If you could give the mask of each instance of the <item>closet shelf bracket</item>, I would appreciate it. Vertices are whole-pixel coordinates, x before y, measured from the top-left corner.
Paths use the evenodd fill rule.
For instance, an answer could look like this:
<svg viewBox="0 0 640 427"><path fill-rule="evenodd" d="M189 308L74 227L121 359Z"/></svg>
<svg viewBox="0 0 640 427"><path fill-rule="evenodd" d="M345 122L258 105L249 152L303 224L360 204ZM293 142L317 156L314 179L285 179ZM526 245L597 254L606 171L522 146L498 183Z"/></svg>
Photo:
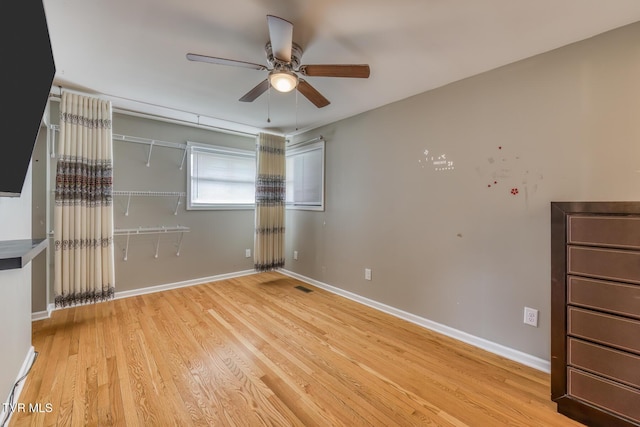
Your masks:
<svg viewBox="0 0 640 427"><path fill-rule="evenodd" d="M187 154L188 148L188 146L185 146L181 163L179 170L183 170L183 168Z"/></svg>
<svg viewBox="0 0 640 427"><path fill-rule="evenodd" d="M146 165L148 167L150 167L150 161L153 148L155 142L153 139L150 143L148 154L148 159Z"/></svg>

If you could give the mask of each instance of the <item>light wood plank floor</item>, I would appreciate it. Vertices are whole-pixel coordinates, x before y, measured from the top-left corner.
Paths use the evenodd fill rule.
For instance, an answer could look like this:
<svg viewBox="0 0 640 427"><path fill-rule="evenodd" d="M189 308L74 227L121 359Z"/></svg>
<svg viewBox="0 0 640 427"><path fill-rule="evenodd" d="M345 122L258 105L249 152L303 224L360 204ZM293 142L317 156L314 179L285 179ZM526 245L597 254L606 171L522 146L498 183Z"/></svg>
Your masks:
<svg viewBox="0 0 640 427"><path fill-rule="evenodd" d="M50 319L33 322L33 344L39 355L20 396L20 403L51 405L52 412L15 412L10 426L262 426L421 426L579 426L557 412L550 398L548 375L435 333L277 273L263 273L235 279L56 311ZM295 288L299 284L313 290L308 294Z"/></svg>

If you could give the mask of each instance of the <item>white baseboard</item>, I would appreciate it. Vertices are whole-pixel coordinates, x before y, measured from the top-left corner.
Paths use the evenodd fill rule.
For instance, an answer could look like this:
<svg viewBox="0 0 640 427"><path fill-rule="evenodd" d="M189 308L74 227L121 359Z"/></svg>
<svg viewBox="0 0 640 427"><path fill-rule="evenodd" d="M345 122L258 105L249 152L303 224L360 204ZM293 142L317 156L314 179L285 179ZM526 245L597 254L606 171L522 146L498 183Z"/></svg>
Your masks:
<svg viewBox="0 0 640 427"><path fill-rule="evenodd" d="M257 273L255 270L245 270L243 271L235 272L200 278L154 286L136 289L127 291L115 292L114 299L119 299L148 294L184 287L197 285L249 275ZM49 318L52 312L60 308L55 308L55 304L48 304L47 311L36 312L32 313L32 321L41 320Z"/></svg>
<svg viewBox="0 0 640 427"><path fill-rule="evenodd" d="M46 311L32 312L31 318L32 322L34 321L43 320L49 318L49 312L48 310Z"/></svg>
<svg viewBox="0 0 640 427"><path fill-rule="evenodd" d="M16 383L29 372L29 370L36 356L35 350L33 346L31 346L28 351L16 379ZM6 424L8 426L13 412L9 404L10 402L11 394L9 394L0 409L0 424L7 415L7 411L9 413ZM20 395L24 385L24 379L18 383L13 394L13 401L14 405L20 401Z"/></svg>
<svg viewBox="0 0 640 427"><path fill-rule="evenodd" d="M540 358L502 345L467 333L404 311L350 292L318 281L288 270L279 270L284 274L328 291L402 319L450 337L522 364L547 373L550 373L550 362Z"/></svg>
<svg viewBox="0 0 640 427"><path fill-rule="evenodd" d="M129 291L115 292L114 299L118 299L147 294L174 289L191 286L239 277L248 275L255 274L256 270L245 270L237 272L224 274L202 278L193 279L184 281L161 285L154 286L131 290Z"/></svg>

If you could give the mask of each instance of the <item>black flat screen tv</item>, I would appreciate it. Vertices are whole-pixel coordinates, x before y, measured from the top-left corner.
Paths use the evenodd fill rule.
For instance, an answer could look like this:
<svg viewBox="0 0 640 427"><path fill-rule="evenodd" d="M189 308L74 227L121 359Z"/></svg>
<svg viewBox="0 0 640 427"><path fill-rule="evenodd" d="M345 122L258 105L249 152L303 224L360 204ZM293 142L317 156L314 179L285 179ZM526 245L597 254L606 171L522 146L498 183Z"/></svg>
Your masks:
<svg viewBox="0 0 640 427"><path fill-rule="evenodd" d="M3 94L3 106L0 113L0 127L2 134L0 157L0 196L17 197L21 195L26 176L40 128L55 74L55 67L45 12L42 0L16 0L3 3L0 15L0 55L1 90Z"/></svg>

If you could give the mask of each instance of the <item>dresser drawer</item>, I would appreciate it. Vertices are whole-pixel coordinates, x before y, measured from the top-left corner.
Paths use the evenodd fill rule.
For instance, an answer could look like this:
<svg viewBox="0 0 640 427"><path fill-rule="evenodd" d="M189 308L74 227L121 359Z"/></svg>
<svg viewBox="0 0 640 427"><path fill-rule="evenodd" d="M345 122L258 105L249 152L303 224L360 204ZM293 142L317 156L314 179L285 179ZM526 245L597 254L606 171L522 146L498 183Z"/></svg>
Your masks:
<svg viewBox="0 0 640 427"><path fill-rule="evenodd" d="M581 275L619 281L623 281L640 284L640 252L635 251L608 249L595 248L576 246L569 246L567 250L567 273L571 275Z"/></svg>
<svg viewBox="0 0 640 427"><path fill-rule="evenodd" d="M568 341L568 364L575 367L621 382L633 387L640 388L640 356L590 343L578 339L570 338Z"/></svg>
<svg viewBox="0 0 640 427"><path fill-rule="evenodd" d="M625 318L572 307L569 306L567 320L567 333L573 336L593 341L640 354L640 321Z"/></svg>
<svg viewBox="0 0 640 427"><path fill-rule="evenodd" d="M640 286L636 285L611 282L600 280L569 276L567 284L567 296L569 304L578 305L632 317L640 318Z"/></svg>
<svg viewBox="0 0 640 427"><path fill-rule="evenodd" d="M640 421L640 391L575 369L568 368L568 394L583 401L630 419L636 422Z"/></svg>
<svg viewBox="0 0 640 427"><path fill-rule="evenodd" d="M600 246L628 248L640 249L640 217L634 216L606 216L602 215L598 216L570 215L568 218L568 244Z"/></svg>

